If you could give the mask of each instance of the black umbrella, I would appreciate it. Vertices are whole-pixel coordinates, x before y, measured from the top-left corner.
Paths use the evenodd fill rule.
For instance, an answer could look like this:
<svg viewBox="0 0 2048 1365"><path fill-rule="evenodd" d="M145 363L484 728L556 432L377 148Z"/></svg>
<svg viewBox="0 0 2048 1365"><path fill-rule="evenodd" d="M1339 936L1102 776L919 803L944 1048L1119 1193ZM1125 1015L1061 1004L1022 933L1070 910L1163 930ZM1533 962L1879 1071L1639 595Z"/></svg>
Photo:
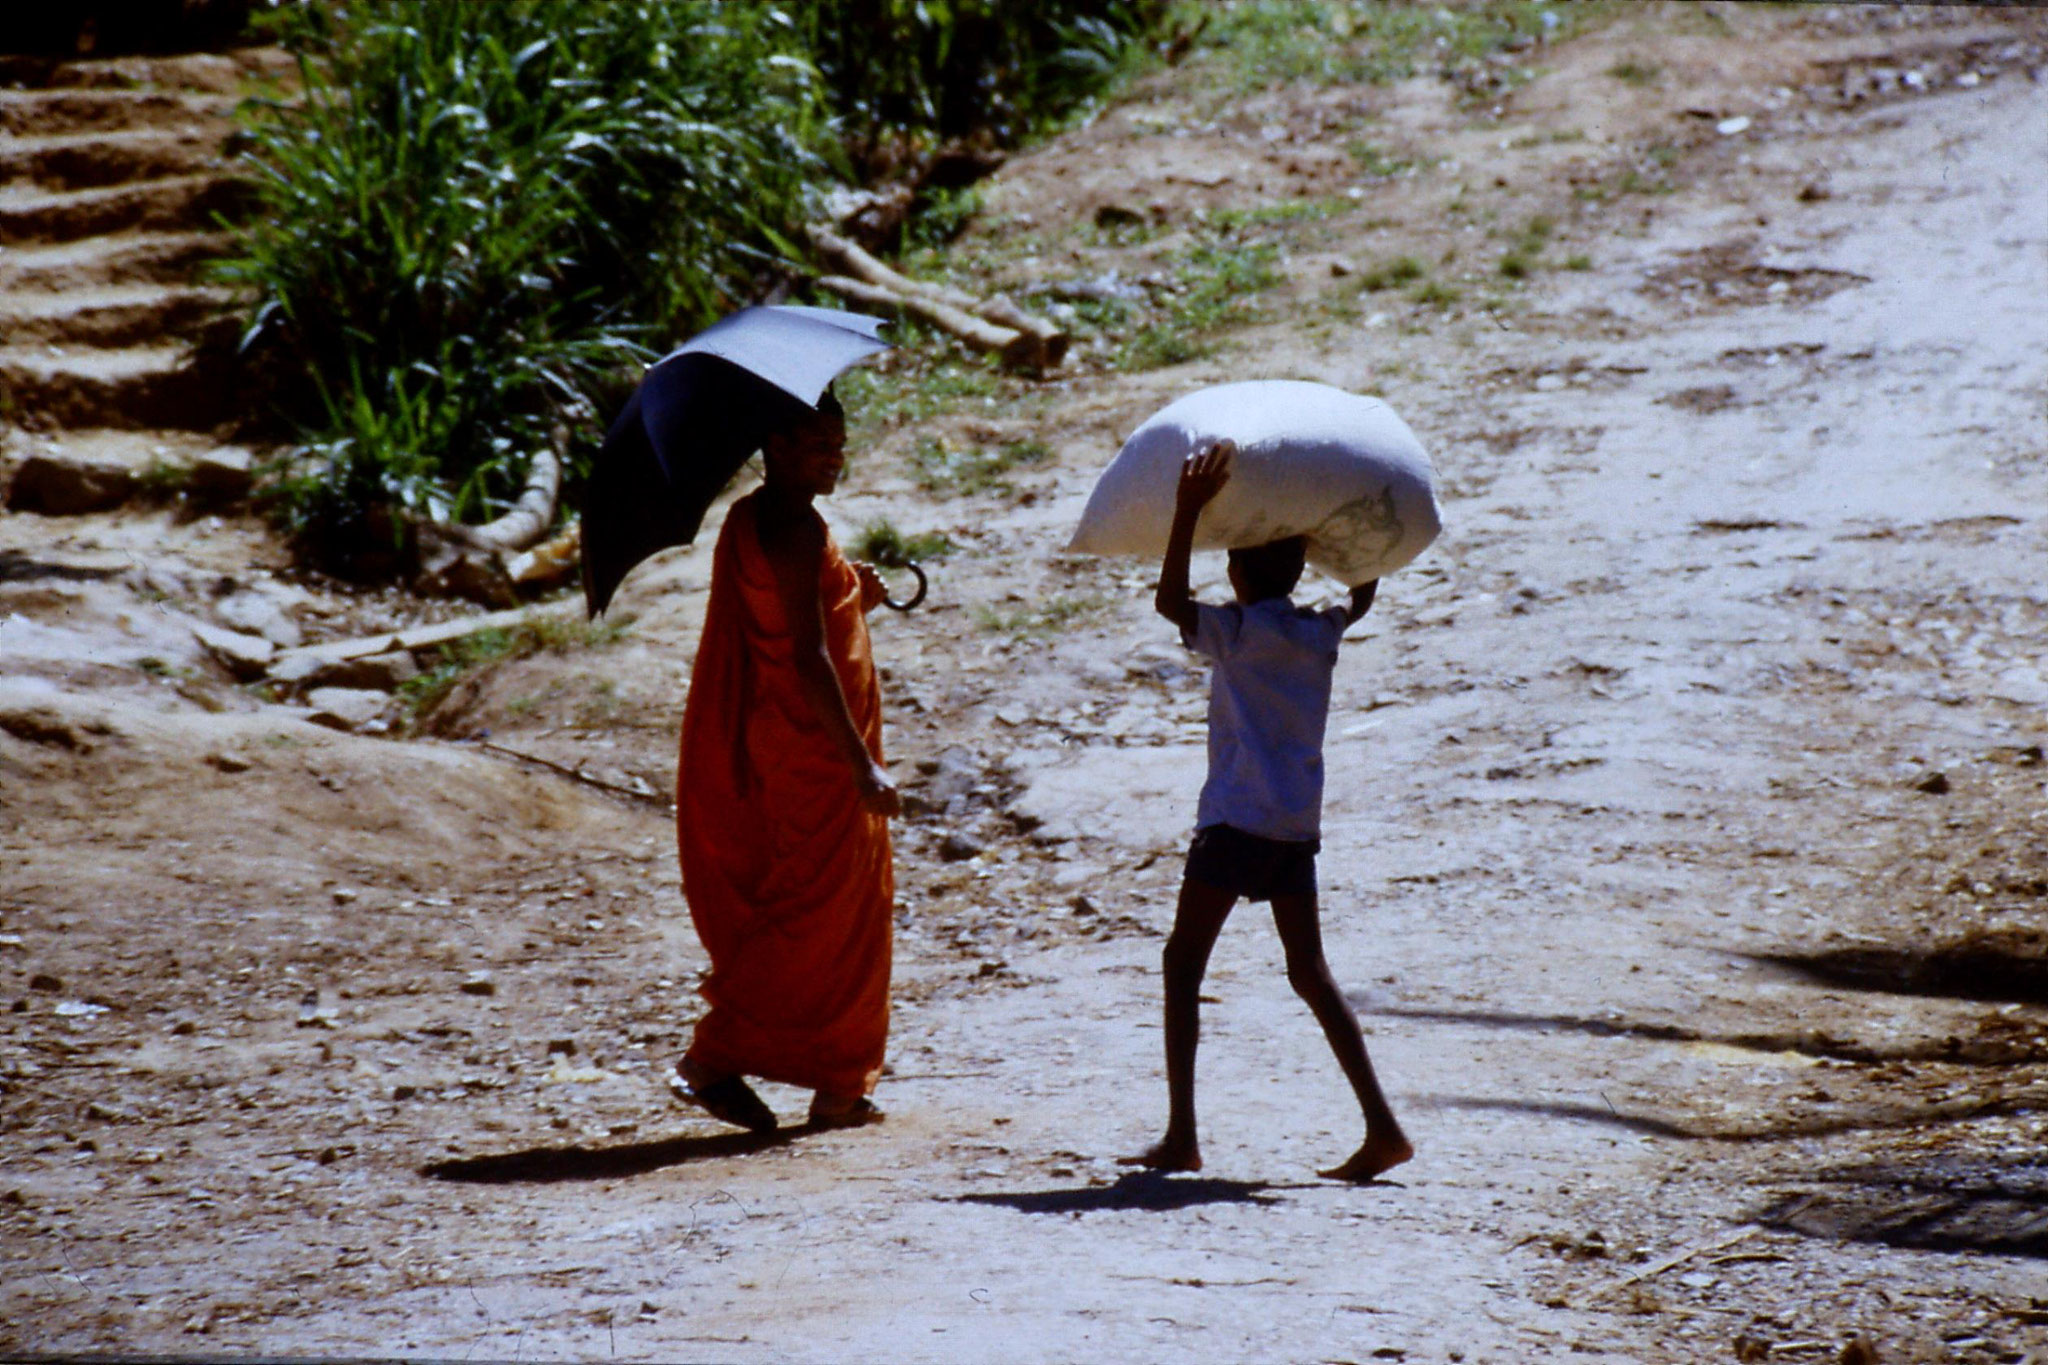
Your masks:
<svg viewBox="0 0 2048 1365"><path fill-rule="evenodd" d="M768 434L813 411L830 382L854 361L890 347L877 336L884 319L834 310L795 306L760 306L733 314L692 338L651 367L610 429L594 463L582 505L581 566L587 609L592 618L603 612L629 569L660 549L693 542L708 507Z"/></svg>

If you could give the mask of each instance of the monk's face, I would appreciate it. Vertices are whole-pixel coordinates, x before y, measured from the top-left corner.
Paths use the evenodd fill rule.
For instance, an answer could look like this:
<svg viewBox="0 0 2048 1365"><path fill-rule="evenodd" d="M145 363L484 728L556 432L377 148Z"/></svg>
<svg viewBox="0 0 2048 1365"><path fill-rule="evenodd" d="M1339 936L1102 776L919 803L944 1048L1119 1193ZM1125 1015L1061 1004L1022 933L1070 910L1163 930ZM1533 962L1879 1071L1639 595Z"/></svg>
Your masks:
<svg viewBox="0 0 2048 1365"><path fill-rule="evenodd" d="M845 425L842 418L828 414L821 414L794 427L770 436L763 448L767 479L788 491L808 496L829 495L835 488L844 466Z"/></svg>

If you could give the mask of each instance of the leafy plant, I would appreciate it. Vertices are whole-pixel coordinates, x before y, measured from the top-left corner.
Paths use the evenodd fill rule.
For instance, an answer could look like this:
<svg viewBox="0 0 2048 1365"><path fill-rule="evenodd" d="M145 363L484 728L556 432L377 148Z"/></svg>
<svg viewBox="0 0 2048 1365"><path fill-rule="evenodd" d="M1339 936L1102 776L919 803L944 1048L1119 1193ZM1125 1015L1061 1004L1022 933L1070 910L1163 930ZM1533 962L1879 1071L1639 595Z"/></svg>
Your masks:
<svg viewBox="0 0 2048 1365"><path fill-rule="evenodd" d="M1228 323L1247 320L1251 298L1280 282L1278 244L1266 240L1238 240L1227 228L1206 233L1177 258L1172 301L1165 315L1142 328L1124 345L1118 360L1129 368L1144 369L1179 363L1208 354L1211 337Z"/></svg>
<svg viewBox="0 0 2048 1365"><path fill-rule="evenodd" d="M598 439L591 397L674 333L700 325L748 293L759 262L778 253L820 173L824 112L809 68L786 54L792 39L779 12L753 5L675 5L653 0L501 0L470 6L429 0L332 0L283 11L284 38L298 52L302 98L253 104L247 121L258 202L226 274L256 294L244 345L304 438L302 455L276 484L287 523L345 557L380 505L469 521L495 514L517 493L532 455L564 413L577 417L579 460Z"/></svg>
<svg viewBox="0 0 2048 1365"><path fill-rule="evenodd" d="M1363 289L1376 292L1399 286L1421 278L1427 273L1426 267L1414 257L1403 255L1384 262L1365 273L1359 280Z"/></svg>
<svg viewBox="0 0 2048 1365"><path fill-rule="evenodd" d="M866 523L855 541L855 556L869 562L886 566L944 558L956 548L951 540L942 532L931 531L905 535L886 517Z"/></svg>

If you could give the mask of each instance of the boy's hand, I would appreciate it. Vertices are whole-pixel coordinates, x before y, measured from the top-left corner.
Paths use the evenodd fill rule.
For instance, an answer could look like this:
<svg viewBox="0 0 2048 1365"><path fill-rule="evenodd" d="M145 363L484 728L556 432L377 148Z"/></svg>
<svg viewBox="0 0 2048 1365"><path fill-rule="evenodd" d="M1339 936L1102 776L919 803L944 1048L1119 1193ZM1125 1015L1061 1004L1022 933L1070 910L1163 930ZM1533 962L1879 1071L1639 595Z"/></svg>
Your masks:
<svg viewBox="0 0 2048 1365"><path fill-rule="evenodd" d="M854 561L852 566L860 583L863 613L870 613L885 600L887 593L886 584L874 567L863 561Z"/></svg>
<svg viewBox="0 0 2048 1365"><path fill-rule="evenodd" d="M1211 444L1191 454L1184 463L1176 490L1176 514L1194 516L1214 498L1228 482L1230 475L1230 462L1237 449L1233 441L1223 440Z"/></svg>

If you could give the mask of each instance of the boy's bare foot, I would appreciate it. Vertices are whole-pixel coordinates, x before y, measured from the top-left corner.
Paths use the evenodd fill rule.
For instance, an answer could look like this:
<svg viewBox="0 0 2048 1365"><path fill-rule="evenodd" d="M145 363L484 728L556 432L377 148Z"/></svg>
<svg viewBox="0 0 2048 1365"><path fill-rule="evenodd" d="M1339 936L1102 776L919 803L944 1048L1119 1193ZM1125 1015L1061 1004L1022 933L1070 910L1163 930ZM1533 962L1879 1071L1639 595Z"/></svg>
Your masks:
<svg viewBox="0 0 2048 1365"><path fill-rule="evenodd" d="M1191 1139L1187 1140L1166 1138L1140 1154L1118 1158L1117 1164L1173 1172L1193 1172L1201 1170L1203 1164L1197 1143Z"/></svg>
<svg viewBox="0 0 2048 1365"><path fill-rule="evenodd" d="M1369 1136L1357 1151L1341 1164L1318 1172L1323 1177L1358 1183L1370 1182L1385 1172L1411 1159L1415 1153L1412 1145L1404 1138L1377 1138Z"/></svg>

